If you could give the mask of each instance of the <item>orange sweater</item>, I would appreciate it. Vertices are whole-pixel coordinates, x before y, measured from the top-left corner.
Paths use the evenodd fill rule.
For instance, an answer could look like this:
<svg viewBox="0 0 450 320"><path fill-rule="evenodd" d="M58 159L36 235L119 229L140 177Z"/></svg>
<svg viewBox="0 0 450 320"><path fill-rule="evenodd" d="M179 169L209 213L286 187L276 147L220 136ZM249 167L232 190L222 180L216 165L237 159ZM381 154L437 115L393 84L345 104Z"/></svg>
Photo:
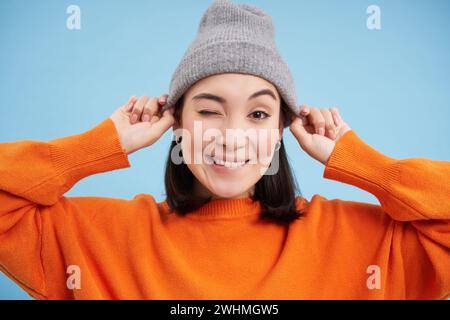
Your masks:
<svg viewBox="0 0 450 320"><path fill-rule="evenodd" d="M130 167L130 163L120 144L114 123L108 118L94 128L81 134L43 142L25 140L0 144L0 269L33 297L40 299L347 299L444 299L450 295L450 162L416 158L397 160L383 155L366 144L352 131L347 132L337 143L324 171L324 177L356 186L375 195L381 205L335 199L329 200L317 194L309 201L301 197L297 198L298 208L307 208L306 216L286 227L258 221L259 203L252 203L249 198L233 200L215 200L185 217L169 214L166 202L157 203L151 195L140 194L131 200L96 197L67 197L63 196L78 180L93 174Z"/></svg>

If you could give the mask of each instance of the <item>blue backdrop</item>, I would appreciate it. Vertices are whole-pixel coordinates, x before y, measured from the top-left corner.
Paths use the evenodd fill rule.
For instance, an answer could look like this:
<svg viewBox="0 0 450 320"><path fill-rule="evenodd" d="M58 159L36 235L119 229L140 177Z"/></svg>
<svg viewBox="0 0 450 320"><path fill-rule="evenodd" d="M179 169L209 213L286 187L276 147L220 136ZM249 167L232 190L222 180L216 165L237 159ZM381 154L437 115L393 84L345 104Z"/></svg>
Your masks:
<svg viewBox="0 0 450 320"><path fill-rule="evenodd" d="M305 1L235 0L257 5L272 15L275 23L278 47L294 74L299 102L319 107L339 107L344 118L360 137L375 149L395 158L424 157L439 160L450 160L448 122L450 118L450 1L401 0L393 1L339 0ZM6 142L24 139L47 140L83 132L100 123L132 95L146 95L155 96L168 92L170 78L187 47L194 38L202 14L210 4L211 0L126 0L44 0L38 1L0 0L0 111L0 142ZM164 199L163 166L171 136L170 130L154 145L130 156L132 168L92 176L80 181L66 196L84 195L130 198L139 193L153 194L159 201ZM285 136L289 156L303 195L309 199L316 193L332 198L379 203L374 196L354 187L322 178L324 167L304 153L287 129ZM23 291L5 276L0 275L0 299L30 299ZM73 3L81 8L81 30L70 30L66 27L67 9ZM369 30L366 25L368 5L376 4L381 10L381 30Z"/></svg>

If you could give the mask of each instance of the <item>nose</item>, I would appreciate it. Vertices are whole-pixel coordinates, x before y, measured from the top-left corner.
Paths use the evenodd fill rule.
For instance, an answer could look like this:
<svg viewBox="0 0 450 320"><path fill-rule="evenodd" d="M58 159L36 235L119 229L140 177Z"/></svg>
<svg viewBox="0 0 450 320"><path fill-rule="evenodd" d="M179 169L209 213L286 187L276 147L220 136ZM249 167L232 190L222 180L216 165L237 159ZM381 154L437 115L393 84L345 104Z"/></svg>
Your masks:
<svg viewBox="0 0 450 320"><path fill-rule="evenodd" d="M237 121L231 124L230 125L231 121L226 121L220 129L220 135L216 137L216 140L214 156L216 156L225 160L239 161L243 161L248 159L248 147L246 129Z"/></svg>
<svg viewBox="0 0 450 320"><path fill-rule="evenodd" d="M245 131L244 128L245 123L240 119L241 115L239 114L233 114L236 112L231 112L220 122L220 127L216 128L220 131L220 137L218 137L218 144L222 145L228 149L233 147L232 146L234 143L236 148L246 143L245 142L242 136L243 136L242 131Z"/></svg>
<svg viewBox="0 0 450 320"><path fill-rule="evenodd" d="M213 155L220 159L232 161L242 161L247 160L247 147L246 138L239 134L233 133L233 131L227 130L227 133L219 135L216 139Z"/></svg>

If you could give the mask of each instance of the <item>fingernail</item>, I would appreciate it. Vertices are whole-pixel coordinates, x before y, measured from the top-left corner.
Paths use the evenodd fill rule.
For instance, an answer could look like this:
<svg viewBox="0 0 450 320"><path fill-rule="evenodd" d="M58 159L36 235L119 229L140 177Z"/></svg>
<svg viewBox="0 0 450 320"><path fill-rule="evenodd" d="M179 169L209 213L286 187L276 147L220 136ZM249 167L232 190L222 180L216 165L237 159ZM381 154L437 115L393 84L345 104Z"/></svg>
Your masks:
<svg viewBox="0 0 450 320"><path fill-rule="evenodd" d="M148 117L150 116L146 114L142 117L142 121L144 122L148 121L150 117Z"/></svg>
<svg viewBox="0 0 450 320"><path fill-rule="evenodd" d="M138 117L137 114L133 114L131 118L131 122L133 123L136 122Z"/></svg>
<svg viewBox="0 0 450 320"><path fill-rule="evenodd" d="M319 128L319 135L322 135L322 137L325 133L325 129L323 128Z"/></svg>

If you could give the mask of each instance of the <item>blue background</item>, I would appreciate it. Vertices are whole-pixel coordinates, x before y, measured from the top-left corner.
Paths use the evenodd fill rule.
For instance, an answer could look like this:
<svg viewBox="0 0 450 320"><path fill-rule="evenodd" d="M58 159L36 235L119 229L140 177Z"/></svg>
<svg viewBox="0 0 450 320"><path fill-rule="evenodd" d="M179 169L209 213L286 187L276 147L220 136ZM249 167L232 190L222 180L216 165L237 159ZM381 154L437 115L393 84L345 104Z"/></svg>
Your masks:
<svg viewBox="0 0 450 320"><path fill-rule="evenodd" d="M276 29L278 48L294 74L299 102L318 107L339 107L343 118L364 141L379 151L396 158L423 157L439 160L450 160L448 123L450 116L450 1L401 0L391 1L292 1L249 0L240 2L255 4L273 16ZM133 0L75 0L71 1L55 0L27 1L23 0L0 0L0 142L6 142L24 139L47 140L83 132L100 123L132 95L156 96L168 92L170 77L195 34L202 14L210 4L210 0L171 0L165 1ZM65 195L71 196L82 195L130 198L139 193L153 194L160 202L164 199L163 169L171 134L170 129L155 145L129 156L133 168L91 176L81 181ZM332 198L378 203L375 197L358 188L322 178L324 167L301 150L288 129L284 134L289 156L303 195L309 199L316 193ZM5 276L0 275L0 299L30 299L23 291ZM366 28L367 6L375 4L381 8L382 29L371 31ZM81 9L81 30L66 29L67 7L76 3Z"/></svg>

